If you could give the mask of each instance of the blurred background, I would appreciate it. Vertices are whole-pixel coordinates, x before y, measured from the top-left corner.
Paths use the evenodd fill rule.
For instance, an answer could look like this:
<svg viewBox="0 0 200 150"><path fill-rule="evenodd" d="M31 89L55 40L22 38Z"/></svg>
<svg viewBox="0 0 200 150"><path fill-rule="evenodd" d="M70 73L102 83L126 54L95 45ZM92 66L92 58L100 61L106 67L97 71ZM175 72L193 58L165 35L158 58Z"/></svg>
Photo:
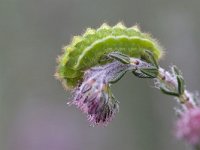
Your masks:
<svg viewBox="0 0 200 150"><path fill-rule="evenodd" d="M106 127L90 127L85 115L73 107L69 107L65 104L70 96L62 87L59 81L54 79L54 73L56 65L56 58L61 52L61 48L65 45L69 43L73 35L82 34L87 27L98 27L105 22L113 25L122 20L128 27L138 23L143 31L150 32L163 46L166 50L165 58L161 60L161 65L166 68L172 64L176 64L182 71L184 75L188 89L192 91L196 90L200 91L200 71L199 62L200 32L199 28L200 24L200 0L128 0L0 0L0 150L109 150L107 149L124 150L190 150L192 149L181 141L176 140L173 135L173 128L175 117L173 108L176 106L176 102L170 97L161 94L158 90L153 87L153 81L137 79L133 75L128 74L119 82L112 87L113 92L120 102L120 111L111 123Z"/></svg>

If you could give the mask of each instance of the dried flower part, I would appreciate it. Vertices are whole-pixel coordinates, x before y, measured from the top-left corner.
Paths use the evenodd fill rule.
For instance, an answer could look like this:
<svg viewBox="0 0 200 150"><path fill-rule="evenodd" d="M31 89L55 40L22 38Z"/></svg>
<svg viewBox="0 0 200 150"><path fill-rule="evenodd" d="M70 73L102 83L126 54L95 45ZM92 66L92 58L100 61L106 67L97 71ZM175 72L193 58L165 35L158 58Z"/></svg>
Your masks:
<svg viewBox="0 0 200 150"><path fill-rule="evenodd" d="M199 143L200 143L200 108L198 107L190 109L182 113L180 117L176 123L176 135L179 139L183 139L192 145L195 146Z"/></svg>
<svg viewBox="0 0 200 150"><path fill-rule="evenodd" d="M74 104L85 113L88 115L88 119L94 125L103 124L105 125L111 120L118 110L119 106L118 105L118 101L116 101L110 89L110 85L117 82L127 71L137 72L137 75L151 78L157 76L157 71L156 73L157 68L146 62L141 61L140 59L134 58L129 58L128 56L118 53L113 53L108 56L108 58L114 60L108 64L101 66L91 68L85 72L83 81L80 82L79 86L76 87L73 92L73 100L68 104Z"/></svg>
<svg viewBox="0 0 200 150"><path fill-rule="evenodd" d="M68 104L74 104L86 114L87 114L88 118L92 125L97 125L101 124L105 125L110 121L112 120L113 116L117 113L119 109L118 102L114 97L111 91L110 87L111 83L109 82L116 78L122 73L120 72L124 72L130 67L127 65L122 64L119 62L114 62L104 66L91 68L91 69L86 71L84 76L84 80L81 83L73 92L73 100Z"/></svg>

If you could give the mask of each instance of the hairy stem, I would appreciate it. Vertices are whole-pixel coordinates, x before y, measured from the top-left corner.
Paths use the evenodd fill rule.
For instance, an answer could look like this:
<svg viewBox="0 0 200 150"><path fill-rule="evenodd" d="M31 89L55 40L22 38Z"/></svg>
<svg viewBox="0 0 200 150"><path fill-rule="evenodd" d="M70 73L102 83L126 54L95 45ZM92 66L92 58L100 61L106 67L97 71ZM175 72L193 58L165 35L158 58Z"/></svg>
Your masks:
<svg viewBox="0 0 200 150"><path fill-rule="evenodd" d="M175 77L172 73L169 72L164 70L164 69L160 67L159 70L158 75L156 79L156 83L155 81L156 86L160 87L160 84L165 85L169 90L173 91L177 89L178 87L178 83ZM178 100L186 110L191 108L195 107L196 104L192 93L188 92L185 88L184 93L176 97Z"/></svg>
<svg viewBox="0 0 200 150"><path fill-rule="evenodd" d="M181 105L184 110L189 110L187 109L193 108L198 105L196 96L185 89L185 84L184 79L181 72L176 66L172 66L171 68L171 72L167 71L160 67L159 66L156 60L152 54L148 51L146 51L145 60L137 58L133 58L123 54L117 52L113 52L108 55L109 57L121 62L125 65L129 66L128 70L133 72L134 75L140 78L151 78L155 79L155 86L159 89L165 94L175 96L178 101Z"/></svg>

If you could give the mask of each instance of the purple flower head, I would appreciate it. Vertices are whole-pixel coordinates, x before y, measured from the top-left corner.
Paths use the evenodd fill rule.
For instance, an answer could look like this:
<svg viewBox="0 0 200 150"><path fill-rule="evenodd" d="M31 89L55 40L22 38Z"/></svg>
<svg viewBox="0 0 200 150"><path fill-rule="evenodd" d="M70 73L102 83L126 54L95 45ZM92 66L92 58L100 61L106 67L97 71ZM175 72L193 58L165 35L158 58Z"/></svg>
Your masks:
<svg viewBox="0 0 200 150"><path fill-rule="evenodd" d="M68 104L74 104L86 114L87 114L88 118L92 125L97 125L101 124L105 125L110 121L111 121L113 117L119 109L118 102L114 97L111 91L110 86L110 81L118 76L127 69L127 66L118 62L114 62L107 65L99 67L95 67L90 69L85 72L83 81L81 83L73 92L73 100Z"/></svg>
<svg viewBox="0 0 200 150"><path fill-rule="evenodd" d="M176 123L176 134L177 138L183 139L189 143L195 146L196 145L200 143L200 108L198 107L194 108L192 108L187 110L187 111L182 113L180 117Z"/></svg>

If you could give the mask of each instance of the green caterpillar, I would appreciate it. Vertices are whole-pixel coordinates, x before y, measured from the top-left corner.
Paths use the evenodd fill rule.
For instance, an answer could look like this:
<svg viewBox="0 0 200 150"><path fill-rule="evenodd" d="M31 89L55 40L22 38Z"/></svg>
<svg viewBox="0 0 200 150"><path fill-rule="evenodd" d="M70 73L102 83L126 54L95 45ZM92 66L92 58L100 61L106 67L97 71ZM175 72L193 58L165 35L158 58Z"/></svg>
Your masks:
<svg viewBox="0 0 200 150"><path fill-rule="evenodd" d="M115 51L123 53L129 56L134 57L140 58L144 55L145 49L151 51L154 56L157 60L162 57L163 51L160 45L148 34L141 32L137 26L134 26L130 28L125 27L122 23L118 23L118 24L112 27L106 24L104 24L99 28L97 30L89 28L86 31L82 36L75 36L72 41L68 46L64 47L63 55L59 56L57 69L56 74L61 81L63 82L64 86L70 89L76 87L78 83L83 79L84 71L94 66L101 65L100 59L107 54Z"/></svg>

